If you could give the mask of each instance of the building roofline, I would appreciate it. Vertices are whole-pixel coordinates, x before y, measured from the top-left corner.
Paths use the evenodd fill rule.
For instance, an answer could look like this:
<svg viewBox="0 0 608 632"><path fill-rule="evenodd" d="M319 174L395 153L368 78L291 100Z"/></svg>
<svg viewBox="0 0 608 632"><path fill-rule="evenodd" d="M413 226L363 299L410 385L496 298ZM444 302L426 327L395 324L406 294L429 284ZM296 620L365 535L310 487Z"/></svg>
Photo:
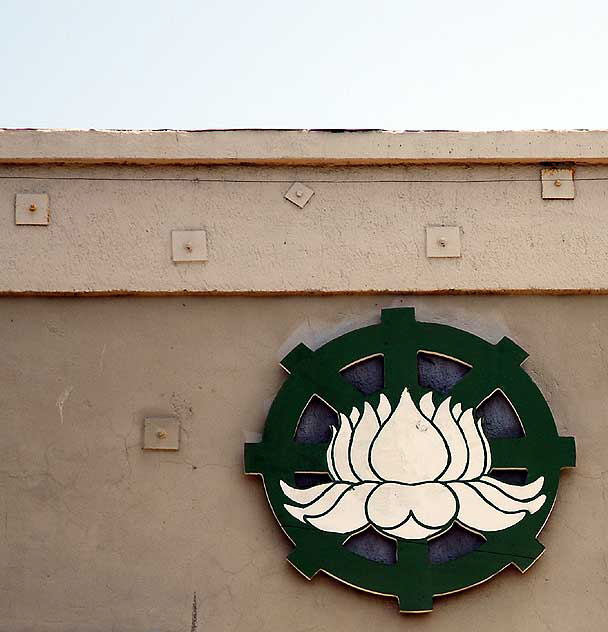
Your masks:
<svg viewBox="0 0 608 632"><path fill-rule="evenodd" d="M549 130L477 132L448 131L326 130L73 130L47 129L0 129L0 164L178 164L205 165L295 165L454 164L528 164L551 163L608 164L608 130L553 131Z"/></svg>

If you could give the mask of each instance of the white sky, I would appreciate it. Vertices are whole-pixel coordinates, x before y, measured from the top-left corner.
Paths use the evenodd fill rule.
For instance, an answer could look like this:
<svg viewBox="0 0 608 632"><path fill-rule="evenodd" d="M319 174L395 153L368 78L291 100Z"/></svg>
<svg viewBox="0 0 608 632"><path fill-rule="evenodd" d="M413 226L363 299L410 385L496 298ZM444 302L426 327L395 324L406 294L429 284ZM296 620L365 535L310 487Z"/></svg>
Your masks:
<svg viewBox="0 0 608 632"><path fill-rule="evenodd" d="M313 0L294 2L287 0L171 0L0 0L0 127L135 128L350 128L439 129L608 128L608 1L510 1Z"/></svg>

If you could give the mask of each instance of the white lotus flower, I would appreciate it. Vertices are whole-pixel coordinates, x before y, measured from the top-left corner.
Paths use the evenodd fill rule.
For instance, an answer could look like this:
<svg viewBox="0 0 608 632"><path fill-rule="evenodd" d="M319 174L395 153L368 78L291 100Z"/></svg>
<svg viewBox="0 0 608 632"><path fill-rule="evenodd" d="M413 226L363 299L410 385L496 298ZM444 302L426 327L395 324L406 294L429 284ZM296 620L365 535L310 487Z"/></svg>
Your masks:
<svg viewBox="0 0 608 632"><path fill-rule="evenodd" d="M298 520L324 531L344 534L358 532L370 524L386 535L413 540L426 539L446 531L455 520L474 531L499 531L516 524L528 514L537 512L547 499L540 492L544 482L543 477L523 486L507 484L487 476L491 468L491 453L479 419L475 421L472 408L462 412L460 403L453 406L449 397L435 408L431 392L425 394L416 407L406 387L394 412L386 396L382 395L376 410L366 401L362 412L354 407L349 417L341 413L339 430L333 429L333 436L327 452L327 462L332 482L305 489L294 488L281 481L283 491L293 504L285 504L285 509Z"/></svg>

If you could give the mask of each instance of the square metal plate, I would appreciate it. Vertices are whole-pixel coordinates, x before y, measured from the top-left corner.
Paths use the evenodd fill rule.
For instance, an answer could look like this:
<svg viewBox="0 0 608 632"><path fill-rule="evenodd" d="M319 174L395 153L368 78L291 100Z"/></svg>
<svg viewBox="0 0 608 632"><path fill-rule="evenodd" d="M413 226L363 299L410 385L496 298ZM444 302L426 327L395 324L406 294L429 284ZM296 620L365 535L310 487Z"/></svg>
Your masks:
<svg viewBox="0 0 608 632"><path fill-rule="evenodd" d="M179 445L180 424L178 419L174 417L148 417L144 419L144 441L143 448L146 450L179 450Z"/></svg>
<svg viewBox="0 0 608 632"><path fill-rule="evenodd" d="M461 232L459 226L428 226L426 229L426 249L427 257L432 258L452 258L461 256Z"/></svg>
<svg viewBox="0 0 608 632"><path fill-rule="evenodd" d="M542 199L575 199L574 170L566 168L567 169L541 169Z"/></svg>
<svg viewBox="0 0 608 632"><path fill-rule="evenodd" d="M314 191L306 185L296 182L288 190L284 197L289 201L301 208L305 206L314 194Z"/></svg>
<svg viewBox="0 0 608 632"><path fill-rule="evenodd" d="M203 262L208 260L206 230L174 230L172 233L172 260L175 262Z"/></svg>
<svg viewBox="0 0 608 632"><path fill-rule="evenodd" d="M17 194L15 198L15 223L18 225L49 225L49 196L46 194Z"/></svg>

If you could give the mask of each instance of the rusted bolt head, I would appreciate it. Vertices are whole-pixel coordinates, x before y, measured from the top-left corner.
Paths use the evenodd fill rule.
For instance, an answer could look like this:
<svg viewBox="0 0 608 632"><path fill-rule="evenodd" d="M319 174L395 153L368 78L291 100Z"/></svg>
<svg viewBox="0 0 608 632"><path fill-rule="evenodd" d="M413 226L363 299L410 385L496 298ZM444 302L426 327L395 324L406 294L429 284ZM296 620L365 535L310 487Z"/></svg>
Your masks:
<svg viewBox="0 0 608 632"><path fill-rule="evenodd" d="M561 180L560 181L559 179L554 181L554 186L559 187L562 185Z"/></svg>
<svg viewBox="0 0 608 632"><path fill-rule="evenodd" d="M37 210L37 205L35 203L31 203L29 207L29 211L34 212Z"/></svg>
<svg viewBox="0 0 608 632"><path fill-rule="evenodd" d="M161 439L165 439L168 435L168 433L164 430L158 430L156 434L157 438Z"/></svg>

